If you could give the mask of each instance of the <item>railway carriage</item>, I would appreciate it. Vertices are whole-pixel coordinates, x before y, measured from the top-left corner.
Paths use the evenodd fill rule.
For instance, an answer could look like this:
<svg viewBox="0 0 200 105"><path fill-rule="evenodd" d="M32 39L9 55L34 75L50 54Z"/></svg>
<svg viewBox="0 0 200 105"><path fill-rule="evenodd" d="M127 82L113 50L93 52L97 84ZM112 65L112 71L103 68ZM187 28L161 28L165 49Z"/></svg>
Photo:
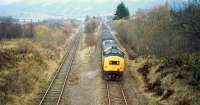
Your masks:
<svg viewBox="0 0 200 105"><path fill-rule="evenodd" d="M125 67L124 54L119 48L110 31L106 26L107 25L103 25L102 28L102 64L103 78L106 80L121 80L123 75L124 69Z"/></svg>

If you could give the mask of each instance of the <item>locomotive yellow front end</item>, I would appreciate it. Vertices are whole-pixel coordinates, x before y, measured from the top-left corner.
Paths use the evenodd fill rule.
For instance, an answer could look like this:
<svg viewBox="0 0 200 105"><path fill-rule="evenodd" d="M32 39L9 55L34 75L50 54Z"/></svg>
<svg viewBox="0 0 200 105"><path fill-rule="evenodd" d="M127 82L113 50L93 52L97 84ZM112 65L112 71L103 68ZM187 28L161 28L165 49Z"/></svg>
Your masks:
<svg viewBox="0 0 200 105"><path fill-rule="evenodd" d="M104 59L102 63L103 69L104 79L109 80L121 80L125 67L125 65L124 58L119 56L106 56L108 57L104 57Z"/></svg>

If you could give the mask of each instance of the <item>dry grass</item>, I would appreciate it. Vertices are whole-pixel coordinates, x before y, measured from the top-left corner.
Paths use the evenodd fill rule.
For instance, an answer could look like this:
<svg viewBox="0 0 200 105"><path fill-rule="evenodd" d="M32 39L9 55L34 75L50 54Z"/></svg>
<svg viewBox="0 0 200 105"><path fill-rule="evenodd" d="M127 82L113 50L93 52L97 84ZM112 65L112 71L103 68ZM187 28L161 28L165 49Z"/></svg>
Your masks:
<svg viewBox="0 0 200 105"><path fill-rule="evenodd" d="M42 74L43 70L48 69L48 64L44 62L45 58L47 60L45 56L40 52L36 50L32 50L35 49L36 45L35 47L32 42L25 40L24 41L20 40L21 41L16 42L17 44L15 48L9 49L4 49L0 51L1 54L0 61L1 62L0 67L1 83L0 87L1 87L0 93L2 94L0 99L3 104L6 104L7 102L14 103L20 105L19 102L25 102L25 100L23 101L17 100L21 97L22 99L22 97L26 99L23 95L32 93L38 85L36 84L41 81L43 78Z"/></svg>
<svg viewBox="0 0 200 105"><path fill-rule="evenodd" d="M130 70L133 77L137 82L141 90L148 97L150 105L163 105L199 105L200 99L200 91L195 89L194 87L188 84L188 83L192 77L192 74L188 73L190 74L184 72L181 74L182 76L179 75L180 73L177 67L170 67L172 66L167 67L163 67L162 60L156 59L157 58L146 59L141 57L139 58L138 58L134 61L130 61L128 65ZM149 65L149 68L144 70L145 66L143 65ZM148 71L149 72L145 72L143 71Z"/></svg>
<svg viewBox="0 0 200 105"><path fill-rule="evenodd" d="M67 43L67 39L70 38L72 33L75 33L70 28L66 30L67 27L50 27L46 25L41 25L41 24L34 27L36 32L33 39L23 39L1 40L0 43L0 72L0 101L2 105L33 105L34 101L38 96L41 91L41 87L45 86L55 72L58 65L63 55L65 47Z"/></svg>

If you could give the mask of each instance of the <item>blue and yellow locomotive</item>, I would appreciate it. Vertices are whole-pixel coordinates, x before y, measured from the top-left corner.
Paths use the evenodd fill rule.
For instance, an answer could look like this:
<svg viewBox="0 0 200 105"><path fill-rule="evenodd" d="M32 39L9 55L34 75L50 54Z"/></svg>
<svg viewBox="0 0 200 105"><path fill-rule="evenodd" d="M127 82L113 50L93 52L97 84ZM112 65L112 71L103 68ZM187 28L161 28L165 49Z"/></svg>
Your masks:
<svg viewBox="0 0 200 105"><path fill-rule="evenodd" d="M120 50L115 40L114 39L114 38L109 29L104 23L102 26L102 35L101 33L102 41L102 64L103 78L106 80L121 80L123 75L123 73L125 69L124 53Z"/></svg>

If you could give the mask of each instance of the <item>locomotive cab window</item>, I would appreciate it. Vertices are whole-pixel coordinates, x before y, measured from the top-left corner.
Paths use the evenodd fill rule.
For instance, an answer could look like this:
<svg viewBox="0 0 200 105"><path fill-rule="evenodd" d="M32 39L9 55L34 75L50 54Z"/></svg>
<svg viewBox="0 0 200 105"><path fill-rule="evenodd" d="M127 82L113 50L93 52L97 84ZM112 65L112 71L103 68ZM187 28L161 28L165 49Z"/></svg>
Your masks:
<svg viewBox="0 0 200 105"><path fill-rule="evenodd" d="M119 65L121 63L118 61L110 61L109 64L112 65Z"/></svg>

